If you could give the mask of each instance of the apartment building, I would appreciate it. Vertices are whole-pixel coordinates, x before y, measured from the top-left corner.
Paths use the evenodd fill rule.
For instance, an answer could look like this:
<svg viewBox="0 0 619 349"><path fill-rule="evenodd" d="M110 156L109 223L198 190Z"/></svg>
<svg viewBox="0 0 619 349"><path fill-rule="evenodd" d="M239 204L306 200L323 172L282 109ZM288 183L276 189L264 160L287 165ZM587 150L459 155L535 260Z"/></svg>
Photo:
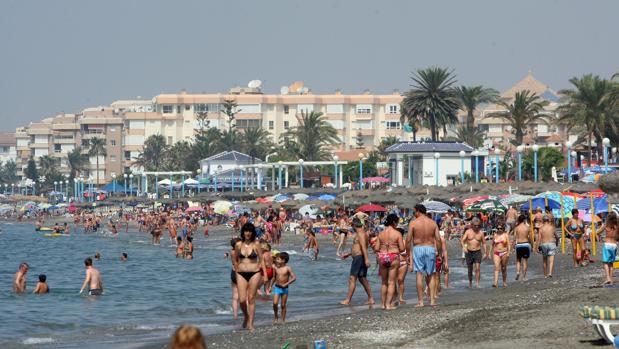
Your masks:
<svg viewBox="0 0 619 349"><path fill-rule="evenodd" d="M14 133L0 133L0 164L10 161L15 161L17 156L16 147L16 141Z"/></svg>

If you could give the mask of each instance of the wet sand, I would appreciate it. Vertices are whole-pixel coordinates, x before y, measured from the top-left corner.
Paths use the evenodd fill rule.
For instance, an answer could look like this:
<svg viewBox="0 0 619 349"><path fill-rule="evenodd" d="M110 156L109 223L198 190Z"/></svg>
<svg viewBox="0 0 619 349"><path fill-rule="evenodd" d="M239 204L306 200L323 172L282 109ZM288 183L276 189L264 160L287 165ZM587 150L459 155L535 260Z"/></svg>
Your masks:
<svg viewBox="0 0 619 349"><path fill-rule="evenodd" d="M307 348L313 340L324 339L330 348L508 348L520 347L577 348L600 346L605 344L587 323L578 316L578 305L583 304L609 305L617 302L619 295L617 288L601 288L601 264L597 262L581 268L574 268L572 264L571 249L566 246L566 254L556 257L554 277L549 279L536 278L523 282L514 281L515 274L508 275L508 288L456 289L446 290L440 298L438 307L414 308L415 299L409 299L408 303L391 312L356 304L352 309L354 313L310 320L303 320L276 326L260 326L252 333L240 329L207 337L208 348L281 348L288 343L288 348ZM542 257L534 253L530 260L529 270L541 276ZM450 244L451 257L459 254L458 241L452 240ZM167 343L149 343L142 348L165 348ZM414 288L414 275L407 275L407 288ZM491 280L492 274L482 272L482 280ZM509 264L515 264L515 256L511 256ZM270 303L257 305L267 307ZM358 286L357 293L362 291ZM309 317L313 314L302 314ZM294 297L294 289L290 297Z"/></svg>

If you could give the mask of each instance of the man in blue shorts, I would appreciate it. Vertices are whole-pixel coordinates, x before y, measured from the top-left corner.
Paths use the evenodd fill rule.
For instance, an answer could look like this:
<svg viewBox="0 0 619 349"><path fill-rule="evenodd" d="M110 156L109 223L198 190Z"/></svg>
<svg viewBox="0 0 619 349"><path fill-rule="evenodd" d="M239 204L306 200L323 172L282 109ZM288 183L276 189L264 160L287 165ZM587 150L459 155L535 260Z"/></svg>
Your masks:
<svg viewBox="0 0 619 349"><path fill-rule="evenodd" d="M409 272L413 269L416 273L416 282L418 298L418 303L416 307L424 307L423 298L424 294L423 289L425 275L425 282L429 290L431 307L437 305L436 300L436 291L435 280L432 276L436 269L436 259L439 255L441 250L441 244L439 230L438 226L435 221L429 218L426 214L426 210L425 206L421 204L417 204L414 208L415 219L409 225L409 232L406 243L409 262Z"/></svg>

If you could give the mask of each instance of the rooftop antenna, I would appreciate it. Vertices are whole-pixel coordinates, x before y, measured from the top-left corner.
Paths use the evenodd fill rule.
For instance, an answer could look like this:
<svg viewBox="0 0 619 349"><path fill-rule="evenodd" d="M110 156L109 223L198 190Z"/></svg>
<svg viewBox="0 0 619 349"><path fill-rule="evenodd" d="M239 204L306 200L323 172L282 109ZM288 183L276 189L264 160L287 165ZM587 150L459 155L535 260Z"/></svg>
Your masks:
<svg viewBox="0 0 619 349"><path fill-rule="evenodd" d="M262 84L262 81L258 80L251 80L248 84L247 86L250 88L260 88Z"/></svg>

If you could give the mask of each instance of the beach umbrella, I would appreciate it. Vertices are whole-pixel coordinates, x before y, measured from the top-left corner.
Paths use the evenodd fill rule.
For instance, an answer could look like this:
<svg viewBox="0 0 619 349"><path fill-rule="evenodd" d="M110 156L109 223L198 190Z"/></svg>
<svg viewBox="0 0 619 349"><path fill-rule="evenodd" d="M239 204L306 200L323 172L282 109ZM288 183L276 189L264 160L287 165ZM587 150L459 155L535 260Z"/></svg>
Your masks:
<svg viewBox="0 0 619 349"><path fill-rule="evenodd" d="M319 207L318 207L314 205L305 205L299 209L299 213L303 216L305 216L307 213L310 217L311 218L315 218L317 213L319 212Z"/></svg>
<svg viewBox="0 0 619 349"><path fill-rule="evenodd" d="M492 198L489 196L476 196L464 200L463 203L463 207L467 207L472 205L483 200L486 200Z"/></svg>
<svg viewBox="0 0 619 349"><path fill-rule="evenodd" d="M535 198L540 198L544 199L544 205L545 203L545 199L549 199L549 206L551 206L552 212L553 216L557 217L561 216L560 208L561 198L563 195L564 215L566 217L571 217L571 211L574 207L574 203L573 196L567 197L559 192L553 192L549 191L547 192L541 193L535 196ZM550 200L554 201L559 203L558 207L554 207L554 202L552 206Z"/></svg>
<svg viewBox="0 0 619 349"><path fill-rule="evenodd" d="M193 206L188 208L184 211L187 212L199 212L203 211L203 208L199 206Z"/></svg>
<svg viewBox="0 0 619 349"><path fill-rule="evenodd" d="M586 211L586 213L582 214L583 213L579 214L579 218L583 220L585 222L591 222L592 220L592 216L591 211ZM600 222L601 220L601 218L599 216L595 215L595 222Z"/></svg>
<svg viewBox="0 0 619 349"><path fill-rule="evenodd" d="M608 212L609 205L607 196L595 198L593 203L596 213L604 212ZM577 201L576 205L579 210L587 210L591 209L591 202L590 198L584 198Z"/></svg>
<svg viewBox="0 0 619 349"><path fill-rule="evenodd" d="M187 185L196 185L200 183L200 182L192 178L187 178L189 179L186 179L183 183Z"/></svg>
<svg viewBox="0 0 619 349"><path fill-rule="evenodd" d="M220 214L225 214L231 210L233 206L229 201L219 200L220 201L215 201L212 206L215 213Z"/></svg>
<svg viewBox="0 0 619 349"><path fill-rule="evenodd" d="M532 209L535 210L539 208L543 210L545 209L546 205L546 200L548 204L548 206L553 210L562 208L561 207L561 203L552 199L548 199L541 197L536 197L531 200L532 204ZM529 202L527 202L521 206L521 210L528 211L529 209Z"/></svg>
<svg viewBox="0 0 619 349"><path fill-rule="evenodd" d="M365 177L367 178L363 178L363 182L366 183L389 183L390 181L389 179L382 177Z"/></svg>
<svg viewBox="0 0 619 349"><path fill-rule="evenodd" d="M168 178L162 180L156 183L161 186L161 185L168 186L172 183L171 182Z"/></svg>
<svg viewBox="0 0 619 349"><path fill-rule="evenodd" d="M485 199L474 204L468 207L465 211L474 212L485 212L489 211L498 212L505 212L507 209L499 200L495 199Z"/></svg>
<svg viewBox="0 0 619 349"><path fill-rule="evenodd" d="M336 197L333 195L327 194L323 194L318 197L318 200L323 201L330 201L335 200Z"/></svg>
<svg viewBox="0 0 619 349"><path fill-rule="evenodd" d="M246 206L238 204L234 205L233 211L238 214L242 214L246 213L251 214L251 209Z"/></svg>
<svg viewBox="0 0 619 349"><path fill-rule="evenodd" d="M593 195L594 198L597 198L605 196L606 194L603 190L599 189L596 189L592 191L582 195L585 197L590 197L588 196Z"/></svg>
<svg viewBox="0 0 619 349"><path fill-rule="evenodd" d="M574 196L577 200L578 199L584 198L584 196L580 194L573 192L562 192L561 194L567 199L569 199L573 200Z"/></svg>
<svg viewBox="0 0 619 349"><path fill-rule="evenodd" d="M293 197L294 200L298 200L300 201L307 200L309 196L309 195L302 193L296 193L298 194L294 194Z"/></svg>
<svg viewBox="0 0 619 349"><path fill-rule="evenodd" d="M517 204L527 202L531 197L530 195L514 194L512 194L500 199L501 203L503 203L503 205L508 206L512 204Z"/></svg>
<svg viewBox="0 0 619 349"><path fill-rule="evenodd" d="M278 203L284 202L291 199L287 196L285 195L279 194L275 196L274 196L272 201L275 202L280 202Z"/></svg>
<svg viewBox="0 0 619 349"><path fill-rule="evenodd" d="M374 204L366 204L357 208L356 212L386 212L386 208L385 208L382 206Z"/></svg>
<svg viewBox="0 0 619 349"><path fill-rule="evenodd" d="M44 209L48 209L53 205L51 205L47 203L43 203L39 205L38 204L38 208L44 210ZM25 207L28 205L23 206Z"/></svg>
<svg viewBox="0 0 619 349"><path fill-rule="evenodd" d="M425 207L427 211L427 212L438 213L445 213L450 210L452 210L452 207L442 202L436 201L432 201L428 200L430 201L425 201L421 202Z"/></svg>

